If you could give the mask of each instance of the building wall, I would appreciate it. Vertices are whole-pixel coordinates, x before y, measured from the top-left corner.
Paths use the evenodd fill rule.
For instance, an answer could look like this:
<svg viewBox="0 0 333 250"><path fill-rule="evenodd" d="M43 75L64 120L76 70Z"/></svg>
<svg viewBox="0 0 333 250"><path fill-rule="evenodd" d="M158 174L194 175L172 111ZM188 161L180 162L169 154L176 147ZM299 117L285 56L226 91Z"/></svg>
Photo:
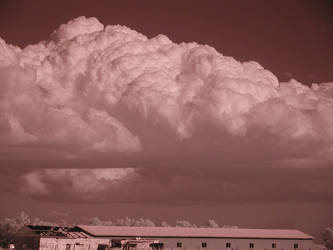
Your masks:
<svg viewBox="0 0 333 250"><path fill-rule="evenodd" d="M182 249L192 249L203 250L208 249L231 250L250 250L249 244L252 243L254 244L254 250L294 250L294 244L298 244L298 250L313 250L313 240L293 240L281 239L277 240L271 239L236 239L214 238L150 238L158 240L162 243L164 243L164 248L167 249L181 250ZM203 242L208 243L206 248L201 247ZM182 242L182 247L177 247L177 242ZM231 243L231 247L226 249L226 243ZM276 248L272 248L272 243L276 243Z"/></svg>
<svg viewBox="0 0 333 250"><path fill-rule="evenodd" d="M110 245L110 239L102 238L79 238L75 239L65 238L41 238L40 241L40 250L97 250L98 245L101 244Z"/></svg>
<svg viewBox="0 0 333 250"><path fill-rule="evenodd" d="M149 238L151 239L158 240L164 244L164 249L181 250L188 249L203 250L207 249L232 250L251 250L249 244L251 243L255 244L253 250L314 250L312 240L290 240L282 239L278 240L266 239L229 239L207 238ZM112 237L108 238L80 238L76 239L60 238L40 238L40 250L97 250L98 244L105 244L110 246L111 244L110 240ZM231 247L226 249L226 243L230 243ZM182 247L177 247L178 242L182 242ZM201 247L203 242L207 244L206 248ZM272 243L276 243L276 248L272 248ZM294 244L298 244L298 249L294 249ZM126 237L122 237L122 239L126 239ZM67 248L65 247L69 244Z"/></svg>

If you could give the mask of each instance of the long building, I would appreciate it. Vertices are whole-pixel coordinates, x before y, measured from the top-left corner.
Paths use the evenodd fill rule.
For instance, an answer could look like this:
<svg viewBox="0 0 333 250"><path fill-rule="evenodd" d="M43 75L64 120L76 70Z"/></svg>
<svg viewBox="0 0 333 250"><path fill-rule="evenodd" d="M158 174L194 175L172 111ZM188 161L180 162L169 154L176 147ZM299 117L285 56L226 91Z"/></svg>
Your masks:
<svg viewBox="0 0 333 250"><path fill-rule="evenodd" d="M79 225L73 228L62 230L62 235L57 235L54 233L36 234L38 239L32 240L35 246L29 248L33 250L97 250L122 249L126 250L137 249L162 249L175 250L190 249L203 250L214 249L237 250L250 250L254 249L271 250L313 250L313 237L297 230L255 229L221 228L195 228L173 227L134 227L112 226L95 226Z"/></svg>

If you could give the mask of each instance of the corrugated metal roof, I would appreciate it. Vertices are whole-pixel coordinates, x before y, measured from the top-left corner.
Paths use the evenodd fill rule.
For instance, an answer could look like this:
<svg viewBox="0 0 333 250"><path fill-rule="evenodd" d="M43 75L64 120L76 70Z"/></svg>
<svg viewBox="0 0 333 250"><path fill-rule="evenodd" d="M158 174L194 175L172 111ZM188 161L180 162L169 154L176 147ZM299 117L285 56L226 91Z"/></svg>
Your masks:
<svg viewBox="0 0 333 250"><path fill-rule="evenodd" d="M32 225L31 225L27 225L23 227L16 233L16 236L33 236L48 237L52 237L73 238L91 238L91 236L82 231L78 232L76 231L72 231L72 228L67 227L55 226Z"/></svg>
<svg viewBox="0 0 333 250"><path fill-rule="evenodd" d="M132 227L126 226L96 226L78 225L77 227L83 230L94 237L102 236L147 237L195 237L200 238L205 237L220 238L258 238L281 239L313 239L313 237L300 231L296 230L265 229L251 229L229 228L195 228L173 227Z"/></svg>

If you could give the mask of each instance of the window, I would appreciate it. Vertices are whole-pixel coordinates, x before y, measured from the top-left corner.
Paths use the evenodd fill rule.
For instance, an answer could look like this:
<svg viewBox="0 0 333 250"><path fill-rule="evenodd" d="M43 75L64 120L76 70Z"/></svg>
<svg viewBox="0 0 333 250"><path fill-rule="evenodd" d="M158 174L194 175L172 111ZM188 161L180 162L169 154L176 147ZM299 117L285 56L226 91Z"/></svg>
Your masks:
<svg viewBox="0 0 333 250"><path fill-rule="evenodd" d="M155 250L162 249L163 249L164 245L163 243L152 243L151 242L150 247Z"/></svg>
<svg viewBox="0 0 333 250"><path fill-rule="evenodd" d="M276 243L272 243L272 248L276 248Z"/></svg>
<svg viewBox="0 0 333 250"><path fill-rule="evenodd" d="M249 243L249 248L254 248L254 243Z"/></svg>
<svg viewBox="0 0 333 250"><path fill-rule="evenodd" d="M202 248L206 248L207 246L207 242L202 242Z"/></svg>
<svg viewBox="0 0 333 250"><path fill-rule="evenodd" d="M103 244L98 244L97 250L108 250L109 247L107 246L109 245Z"/></svg>
<svg viewBox="0 0 333 250"><path fill-rule="evenodd" d="M226 243L226 248L231 248L231 243L229 242Z"/></svg>
<svg viewBox="0 0 333 250"><path fill-rule="evenodd" d="M71 246L71 244L66 244L66 250L70 250Z"/></svg>
<svg viewBox="0 0 333 250"><path fill-rule="evenodd" d="M182 242L177 242L177 248L181 248L182 246Z"/></svg>
<svg viewBox="0 0 333 250"><path fill-rule="evenodd" d="M121 242L121 240L119 239L113 239L111 243L111 247L114 248L121 248L122 247Z"/></svg>
<svg viewBox="0 0 333 250"><path fill-rule="evenodd" d="M298 248L298 244L296 242L294 245L294 249L297 249Z"/></svg>

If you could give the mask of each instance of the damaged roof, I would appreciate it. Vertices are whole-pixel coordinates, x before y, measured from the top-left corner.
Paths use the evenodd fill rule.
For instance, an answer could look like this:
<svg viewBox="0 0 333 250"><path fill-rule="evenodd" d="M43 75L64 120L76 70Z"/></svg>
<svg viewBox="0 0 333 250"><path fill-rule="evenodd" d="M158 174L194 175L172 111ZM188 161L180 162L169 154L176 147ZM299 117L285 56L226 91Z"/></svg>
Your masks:
<svg viewBox="0 0 333 250"><path fill-rule="evenodd" d="M16 235L16 236L20 237L21 236L31 236L48 237L52 237L71 238L91 238L91 236L82 231L77 231L70 227L53 226L37 225L26 225L18 231Z"/></svg>

